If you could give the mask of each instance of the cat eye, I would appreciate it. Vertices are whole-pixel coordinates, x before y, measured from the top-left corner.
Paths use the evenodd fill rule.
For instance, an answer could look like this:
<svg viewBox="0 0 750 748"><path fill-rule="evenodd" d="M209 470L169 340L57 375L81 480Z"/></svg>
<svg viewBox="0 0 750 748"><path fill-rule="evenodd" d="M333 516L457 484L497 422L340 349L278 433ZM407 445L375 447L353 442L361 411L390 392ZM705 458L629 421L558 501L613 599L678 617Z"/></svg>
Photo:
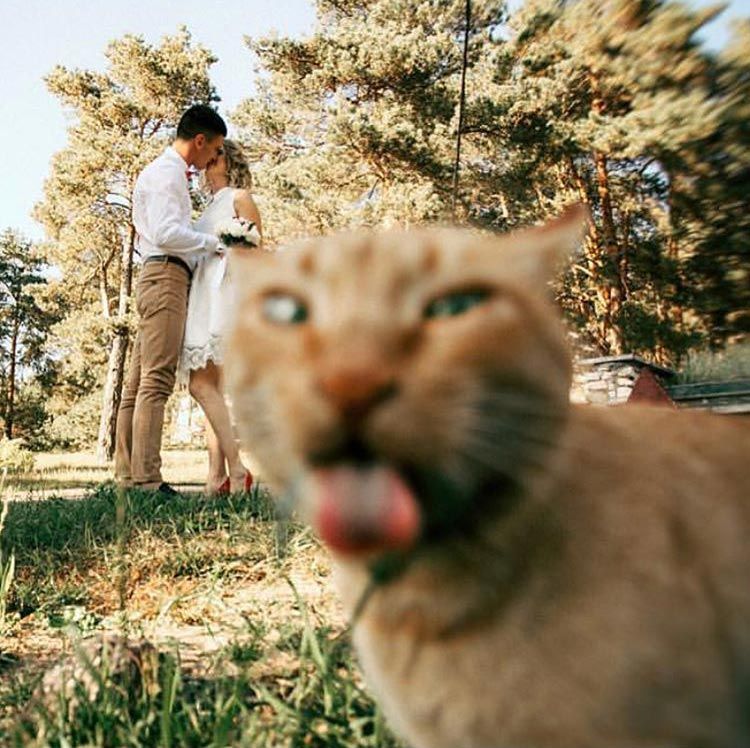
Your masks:
<svg viewBox="0 0 750 748"><path fill-rule="evenodd" d="M438 297L428 304L425 310L425 317L430 318L457 316L464 313L485 301L490 295L489 290L478 289L448 293L442 296Z"/></svg>
<svg viewBox="0 0 750 748"><path fill-rule="evenodd" d="M304 323L308 318L308 310L306 304L298 298L291 294L285 293L274 293L267 296L263 302L263 315L269 321L277 324L292 325Z"/></svg>

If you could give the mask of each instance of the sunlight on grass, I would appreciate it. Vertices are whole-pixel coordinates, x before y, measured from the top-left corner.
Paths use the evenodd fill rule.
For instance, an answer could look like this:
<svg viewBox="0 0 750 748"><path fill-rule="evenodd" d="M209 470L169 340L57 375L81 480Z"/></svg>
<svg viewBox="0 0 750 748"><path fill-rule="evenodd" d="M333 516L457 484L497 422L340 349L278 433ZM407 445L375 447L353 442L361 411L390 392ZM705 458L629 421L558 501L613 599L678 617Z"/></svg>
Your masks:
<svg viewBox="0 0 750 748"><path fill-rule="evenodd" d="M8 489L13 496L32 494L52 495L56 491L64 491L66 495L75 494L81 495L83 491L75 489L91 489L114 478L112 465L99 465L94 452L69 453L41 453L35 454L34 470L29 473L8 477ZM164 450L162 454L163 464L162 469L164 480L176 486L201 486L205 483L208 467L207 454L205 450Z"/></svg>
<svg viewBox="0 0 750 748"><path fill-rule="evenodd" d="M150 493L123 493L119 517L117 493L110 482L76 499L17 499L9 503L1 547L16 558L16 570L5 599L14 624L0 639L0 744L24 746L240 746L348 748L394 748L398 745L388 732L353 659L342 610L330 587L330 560L308 528L288 523L285 544L279 545L273 498L261 486L248 495L208 499L197 493L166 502ZM88 469L94 456L80 455L64 460L45 454L42 463L47 469ZM186 470L195 456L191 453L169 453L171 469ZM123 654L115 655L112 642L118 642Z"/></svg>

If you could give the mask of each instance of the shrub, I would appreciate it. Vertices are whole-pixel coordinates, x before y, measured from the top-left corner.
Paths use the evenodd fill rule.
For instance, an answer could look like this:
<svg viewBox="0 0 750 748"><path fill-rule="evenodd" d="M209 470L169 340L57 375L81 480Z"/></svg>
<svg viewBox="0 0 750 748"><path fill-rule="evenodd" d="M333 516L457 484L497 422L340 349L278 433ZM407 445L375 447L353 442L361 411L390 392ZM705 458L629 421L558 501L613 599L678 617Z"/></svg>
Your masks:
<svg viewBox="0 0 750 748"><path fill-rule="evenodd" d="M699 351L689 354L677 378L680 383L688 383L710 381L724 381L742 378L750 378L750 341L742 343L738 343L719 351Z"/></svg>
<svg viewBox="0 0 750 748"><path fill-rule="evenodd" d="M31 471L34 466L34 456L25 446L25 442L21 439L0 439L0 471L7 469L8 473L26 473Z"/></svg>

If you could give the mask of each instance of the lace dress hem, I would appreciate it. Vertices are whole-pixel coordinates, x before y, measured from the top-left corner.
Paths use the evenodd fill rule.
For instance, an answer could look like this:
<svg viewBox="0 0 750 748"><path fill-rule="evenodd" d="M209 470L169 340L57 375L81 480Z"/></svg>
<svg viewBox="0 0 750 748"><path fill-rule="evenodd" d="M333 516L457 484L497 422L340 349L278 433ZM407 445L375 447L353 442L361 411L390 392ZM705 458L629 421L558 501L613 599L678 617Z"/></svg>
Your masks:
<svg viewBox="0 0 750 748"><path fill-rule="evenodd" d="M205 345L195 346L184 346L182 350L178 368L177 376L178 384L186 384L189 379L189 375L190 371L204 368L210 361L219 367L223 362L223 343L222 336L218 335L211 335L208 341Z"/></svg>

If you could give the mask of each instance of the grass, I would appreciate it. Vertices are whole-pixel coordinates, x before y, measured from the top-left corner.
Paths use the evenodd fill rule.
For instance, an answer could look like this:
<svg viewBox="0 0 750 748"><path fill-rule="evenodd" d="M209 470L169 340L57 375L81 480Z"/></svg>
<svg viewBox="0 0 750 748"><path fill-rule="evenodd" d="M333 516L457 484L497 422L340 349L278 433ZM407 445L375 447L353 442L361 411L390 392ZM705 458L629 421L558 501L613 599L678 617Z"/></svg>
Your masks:
<svg viewBox="0 0 750 748"><path fill-rule="evenodd" d="M72 454L58 453L42 453L35 455L35 464L33 472L9 477L7 489L15 496L34 496L83 494L86 490L90 490L113 478L111 465L101 465L92 451ZM205 451L179 450L163 450L163 479L177 486L198 488L203 484L207 471L207 456Z"/></svg>
<svg viewBox="0 0 750 748"><path fill-rule="evenodd" d="M15 568L5 596L6 626L0 634L0 746L141 746L396 747L365 687L351 652L343 614L330 587L328 558L306 527L290 524L281 547L271 497L262 488L249 495L209 499L196 492L165 504L144 493L118 494L112 484L101 484L70 499L48 495L51 479L70 489L60 476L93 475L89 456L71 458L44 456L36 481L45 487L47 498L17 498L9 503L0 541L3 558L15 558ZM149 641L154 648L150 661L124 667L92 656L104 632L132 642ZM191 466L189 454L167 455L176 474L200 482L204 469Z"/></svg>
<svg viewBox="0 0 750 748"><path fill-rule="evenodd" d="M15 556L13 553L9 554L3 549L2 538L4 528L9 506L8 502L3 500L0 509L0 636L10 630L10 625L8 613L8 600L15 571ZM0 484L0 493L1 495L5 476L3 476L3 480Z"/></svg>

